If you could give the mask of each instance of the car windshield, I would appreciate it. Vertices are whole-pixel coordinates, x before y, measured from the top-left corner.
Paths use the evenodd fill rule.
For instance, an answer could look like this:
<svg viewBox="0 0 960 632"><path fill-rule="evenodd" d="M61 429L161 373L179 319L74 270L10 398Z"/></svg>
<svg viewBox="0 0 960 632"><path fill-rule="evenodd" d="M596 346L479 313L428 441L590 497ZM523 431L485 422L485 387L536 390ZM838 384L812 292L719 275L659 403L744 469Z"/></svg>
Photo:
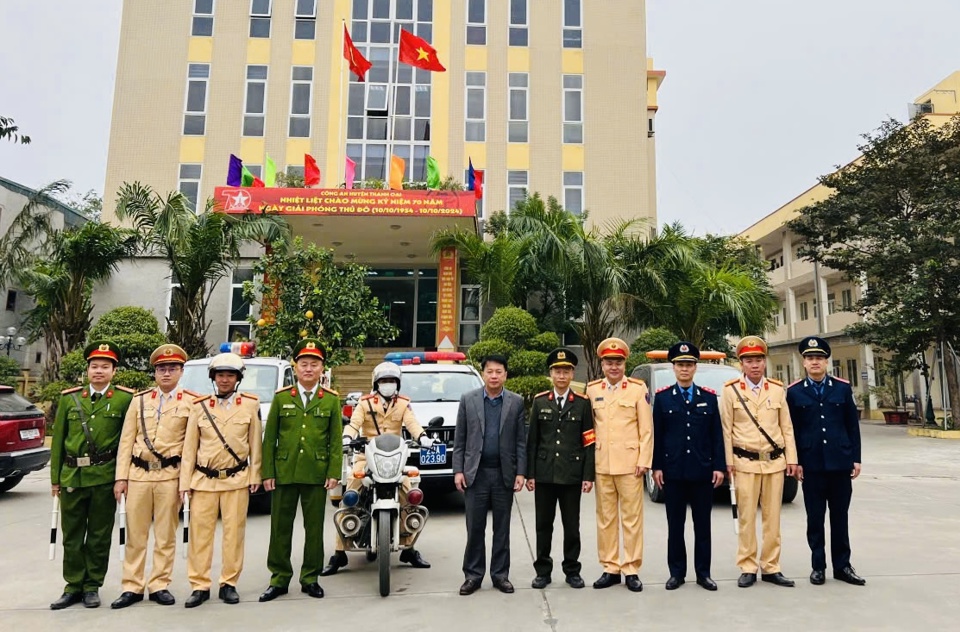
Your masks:
<svg viewBox="0 0 960 632"><path fill-rule="evenodd" d="M263 404L270 404L278 387L278 366L247 364L239 390L257 395ZM213 387L208 375L208 364L185 365L183 375L180 384L184 388L203 394L211 393Z"/></svg>
<svg viewBox="0 0 960 632"><path fill-rule="evenodd" d="M15 413L36 410L35 406L17 393L12 392L4 392L0 393L0 412L5 413Z"/></svg>
<svg viewBox="0 0 960 632"><path fill-rule="evenodd" d="M438 372L411 372L402 374L401 387L400 392L414 402L458 402L464 393L482 387L482 380L476 374L465 372Z"/></svg>
<svg viewBox="0 0 960 632"><path fill-rule="evenodd" d="M733 367L714 365L700 365L694 377L694 384L713 389L719 396L726 381L739 377L740 371ZM669 367L661 369L655 369L653 382L658 388L675 383L676 379L673 370Z"/></svg>

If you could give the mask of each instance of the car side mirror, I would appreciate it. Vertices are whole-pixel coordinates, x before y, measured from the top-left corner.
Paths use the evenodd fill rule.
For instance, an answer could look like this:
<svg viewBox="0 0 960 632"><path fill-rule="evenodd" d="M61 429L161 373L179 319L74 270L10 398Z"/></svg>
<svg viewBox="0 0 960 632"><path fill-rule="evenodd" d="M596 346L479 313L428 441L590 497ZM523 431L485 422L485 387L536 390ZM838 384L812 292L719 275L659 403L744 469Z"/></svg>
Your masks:
<svg viewBox="0 0 960 632"><path fill-rule="evenodd" d="M443 417L438 416L431 419L428 423L428 428L435 428L442 427L444 421Z"/></svg>

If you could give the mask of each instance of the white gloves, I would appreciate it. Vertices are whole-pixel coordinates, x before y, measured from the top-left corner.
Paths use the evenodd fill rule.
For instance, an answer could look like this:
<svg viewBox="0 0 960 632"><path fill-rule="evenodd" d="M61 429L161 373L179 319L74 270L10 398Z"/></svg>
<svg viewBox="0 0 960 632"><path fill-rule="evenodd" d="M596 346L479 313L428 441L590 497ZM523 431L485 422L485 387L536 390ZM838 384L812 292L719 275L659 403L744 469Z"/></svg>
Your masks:
<svg viewBox="0 0 960 632"><path fill-rule="evenodd" d="M348 446L353 440L350 436L346 435L343 435L342 440L343 447L344 446Z"/></svg>
<svg viewBox="0 0 960 632"><path fill-rule="evenodd" d="M433 447L435 441L431 438L425 434L422 434L419 440L421 447L428 449Z"/></svg>

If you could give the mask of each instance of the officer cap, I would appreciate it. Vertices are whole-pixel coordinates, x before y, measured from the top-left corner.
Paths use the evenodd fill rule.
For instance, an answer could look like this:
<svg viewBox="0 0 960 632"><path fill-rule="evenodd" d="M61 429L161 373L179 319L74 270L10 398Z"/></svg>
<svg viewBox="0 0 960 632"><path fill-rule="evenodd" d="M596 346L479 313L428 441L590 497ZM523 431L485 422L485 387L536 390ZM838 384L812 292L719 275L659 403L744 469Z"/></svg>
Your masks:
<svg viewBox="0 0 960 632"><path fill-rule="evenodd" d="M738 358L757 356L761 356L765 357L767 354L767 344L763 339L757 336L747 336L739 341L736 348L736 354Z"/></svg>
<svg viewBox="0 0 960 632"><path fill-rule="evenodd" d="M160 346L150 355L150 365L155 366L163 364L183 364L189 359L187 354L180 346L169 343Z"/></svg>
<svg viewBox="0 0 960 632"><path fill-rule="evenodd" d="M680 341L669 348L667 358L669 362L698 362L700 357L700 349L688 341Z"/></svg>
<svg viewBox="0 0 960 632"><path fill-rule="evenodd" d="M824 339L814 336L808 336L801 341L799 345L799 353L803 356L818 356L829 357L831 354L831 349L829 343Z"/></svg>
<svg viewBox="0 0 960 632"><path fill-rule="evenodd" d="M613 337L603 340L599 345L597 349L597 354L599 358L620 358L625 359L629 356L630 352L629 346L621 339Z"/></svg>
<svg viewBox="0 0 960 632"><path fill-rule="evenodd" d="M111 341L107 340L97 340L91 342L85 347L83 352L85 361L89 362L95 359L103 359L110 360L116 366L118 365L121 357L121 352L119 347Z"/></svg>
<svg viewBox="0 0 960 632"><path fill-rule="evenodd" d="M561 347L555 349L548 354L547 363L548 368L561 367L568 367L573 368L577 366L578 362L577 356L568 348Z"/></svg>
<svg viewBox="0 0 960 632"><path fill-rule="evenodd" d="M325 351L320 341L315 338L304 338L298 342L294 349L293 356L295 362L302 357L314 357L325 362Z"/></svg>

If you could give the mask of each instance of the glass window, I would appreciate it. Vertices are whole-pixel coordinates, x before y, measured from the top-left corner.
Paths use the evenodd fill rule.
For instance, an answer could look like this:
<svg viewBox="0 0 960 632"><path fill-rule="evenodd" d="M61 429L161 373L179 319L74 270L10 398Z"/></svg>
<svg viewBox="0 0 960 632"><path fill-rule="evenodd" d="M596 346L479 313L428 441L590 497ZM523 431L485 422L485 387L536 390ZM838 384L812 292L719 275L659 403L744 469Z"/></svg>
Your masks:
<svg viewBox="0 0 960 632"><path fill-rule="evenodd" d="M486 0L467 0L467 12L466 43L470 45L486 45Z"/></svg>
<svg viewBox="0 0 960 632"><path fill-rule="evenodd" d="M460 334L459 345L466 348L479 340L480 318L481 314L480 285L461 285Z"/></svg>
<svg viewBox="0 0 960 632"><path fill-rule="evenodd" d="M582 4L581 0L563 0L563 48L582 48Z"/></svg>
<svg viewBox="0 0 960 632"><path fill-rule="evenodd" d="M198 164L181 164L179 168L178 190L185 196L194 210L196 210L199 197L200 184L202 169L202 165Z"/></svg>
<svg viewBox="0 0 960 632"><path fill-rule="evenodd" d="M188 135L205 135L205 120L209 64L188 64L188 75L183 134Z"/></svg>
<svg viewBox="0 0 960 632"><path fill-rule="evenodd" d="M194 7L191 34L193 36L213 36L213 30L214 0L194 0Z"/></svg>
<svg viewBox="0 0 960 632"><path fill-rule="evenodd" d="M272 4L271 0L251 0L250 17L251 15L249 34L250 38L270 38L270 19L272 12Z"/></svg>
<svg viewBox="0 0 960 632"><path fill-rule="evenodd" d="M563 143L583 144L583 117L582 106L583 102L582 75L563 75Z"/></svg>
<svg viewBox="0 0 960 632"><path fill-rule="evenodd" d="M529 124L528 117L528 73L510 73L508 81L509 86L508 111L508 142L528 142L528 132Z"/></svg>
<svg viewBox="0 0 960 632"><path fill-rule="evenodd" d="M508 212L514 209L516 204L523 201L527 195L528 187L528 171L507 171L507 189L508 193L507 206Z"/></svg>
<svg viewBox="0 0 960 632"><path fill-rule="evenodd" d="M582 215L584 208L584 199L583 176L583 172L563 172L564 198L564 208L568 211L576 215Z"/></svg>
<svg viewBox="0 0 960 632"><path fill-rule="evenodd" d="M253 306L251 302L243 297L243 282L248 281L253 281L254 277L253 270L249 268L235 268L232 274L230 310L228 329L228 340L232 341L249 340L251 336L251 325L248 319L252 313Z"/></svg>
<svg viewBox="0 0 960 632"><path fill-rule="evenodd" d="M292 70L291 105L291 110L289 124L289 137L310 137L312 89L312 79L313 67L295 66Z"/></svg>
<svg viewBox="0 0 960 632"><path fill-rule="evenodd" d="M247 66L247 74L242 136L259 137L264 136L265 120L265 111L268 67L261 65Z"/></svg>
<svg viewBox="0 0 960 632"><path fill-rule="evenodd" d="M466 72L466 123L465 140L469 142L485 142L485 112L486 90L486 72Z"/></svg>

